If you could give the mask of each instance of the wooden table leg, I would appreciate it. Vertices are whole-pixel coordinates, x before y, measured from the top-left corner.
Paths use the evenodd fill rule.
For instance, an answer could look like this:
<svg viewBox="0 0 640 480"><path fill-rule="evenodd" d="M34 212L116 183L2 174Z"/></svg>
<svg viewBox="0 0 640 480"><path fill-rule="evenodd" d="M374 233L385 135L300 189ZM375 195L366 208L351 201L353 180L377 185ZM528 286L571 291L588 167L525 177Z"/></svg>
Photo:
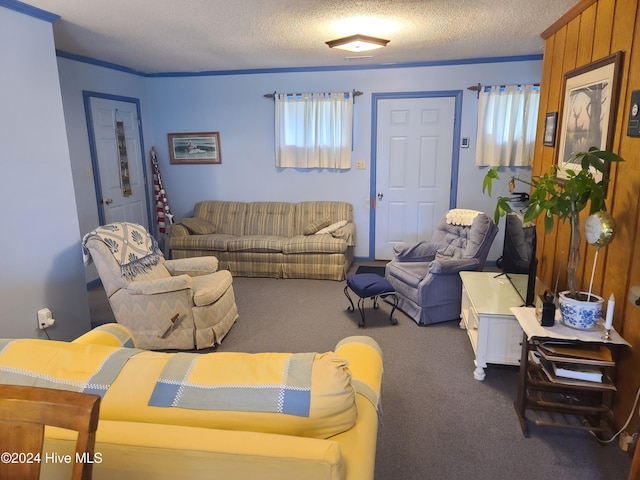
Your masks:
<svg viewBox="0 0 640 480"><path fill-rule="evenodd" d="M521 346L521 357L520 361L519 374L517 398L514 405L520 424L524 436L527 437L529 436L527 421L525 414L526 414L526 390L527 370L527 366L529 351L529 343L526 334L523 334L523 338Z"/></svg>

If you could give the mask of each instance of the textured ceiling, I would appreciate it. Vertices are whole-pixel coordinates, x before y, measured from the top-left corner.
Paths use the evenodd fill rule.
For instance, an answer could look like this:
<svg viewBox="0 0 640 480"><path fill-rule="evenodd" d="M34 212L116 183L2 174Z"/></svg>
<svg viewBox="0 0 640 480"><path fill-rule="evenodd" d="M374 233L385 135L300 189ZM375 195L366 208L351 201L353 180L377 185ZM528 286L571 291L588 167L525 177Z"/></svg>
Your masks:
<svg viewBox="0 0 640 480"><path fill-rule="evenodd" d="M427 62L450 60L542 54L543 43L539 34L576 4L576 0L367 0L40 0L23 0L28 4L62 17L53 25L57 50L148 73L240 70ZM359 55L327 48L325 41L356 33L383 37L391 40L387 48L366 52L374 58L348 60L344 57ZM354 18L378 20L378 27L345 27L339 32L335 22Z"/></svg>

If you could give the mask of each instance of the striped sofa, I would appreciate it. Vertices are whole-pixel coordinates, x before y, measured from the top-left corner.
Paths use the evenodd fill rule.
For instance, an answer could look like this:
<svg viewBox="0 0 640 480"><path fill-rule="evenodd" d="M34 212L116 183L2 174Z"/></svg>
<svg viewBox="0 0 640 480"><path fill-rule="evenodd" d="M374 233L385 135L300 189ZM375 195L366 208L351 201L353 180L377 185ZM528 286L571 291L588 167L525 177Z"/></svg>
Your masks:
<svg viewBox="0 0 640 480"><path fill-rule="evenodd" d="M203 201L195 204L193 217L183 219L170 228L169 247L173 259L203 256L216 256L219 262L219 268L229 270L233 276L344 280L346 272L353 261L353 248L355 244L355 229L351 204L337 201L312 201L296 203L278 202L257 202Z"/></svg>

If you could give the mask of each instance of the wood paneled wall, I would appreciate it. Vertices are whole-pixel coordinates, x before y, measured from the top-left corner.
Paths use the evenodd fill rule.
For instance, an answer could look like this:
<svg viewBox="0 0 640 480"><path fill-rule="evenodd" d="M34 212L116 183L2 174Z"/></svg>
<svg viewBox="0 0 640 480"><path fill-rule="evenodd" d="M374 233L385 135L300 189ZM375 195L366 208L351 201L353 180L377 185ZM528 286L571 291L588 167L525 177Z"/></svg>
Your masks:
<svg viewBox="0 0 640 480"><path fill-rule="evenodd" d="M617 368L617 392L614 401L614 415L617 426L622 426L630 413L640 382L640 308L633 306L627 299L630 286L640 284L640 249L636 248L640 243L640 138L628 137L626 133L632 91L640 89L640 13L639 0L582 0L541 35L545 41L538 132L543 132L546 112L561 112L564 78L565 73L619 51L624 53L620 82L620 92L617 104L617 118L612 149L624 158L625 162L612 166L607 201L608 211L616 218L617 226L615 238L609 245L599 251L592 291L606 298L613 292L616 298L614 326L632 346L623 353ZM554 285L560 269L560 291L565 284L569 237L568 224L558 226L548 235L544 235L544 228L538 221L539 276L546 285ZM558 148L543 147L542 135L538 135L535 151L533 173L537 175L548 170L555 161ZM583 240L578 286L588 290L595 253L595 249ZM639 422L637 411L628 431L637 431Z"/></svg>

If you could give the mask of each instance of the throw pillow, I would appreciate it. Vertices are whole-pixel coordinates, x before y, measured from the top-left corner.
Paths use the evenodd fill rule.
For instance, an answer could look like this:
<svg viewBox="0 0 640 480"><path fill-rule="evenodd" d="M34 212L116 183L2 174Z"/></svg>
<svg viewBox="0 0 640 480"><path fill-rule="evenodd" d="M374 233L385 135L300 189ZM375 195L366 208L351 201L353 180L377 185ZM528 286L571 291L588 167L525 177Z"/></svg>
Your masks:
<svg viewBox="0 0 640 480"><path fill-rule="evenodd" d="M317 236L319 234L331 234L333 233L347 224L349 222L346 220L342 220L338 222L337 222L326 227L316 232Z"/></svg>
<svg viewBox="0 0 640 480"><path fill-rule="evenodd" d="M321 229L330 225L332 221L328 218L324 218L317 220L313 221L306 225L303 231L304 235L310 235L314 234Z"/></svg>
<svg viewBox="0 0 640 480"><path fill-rule="evenodd" d="M186 227L192 234L202 235L215 233L215 226L209 222L203 219L196 217L186 218L182 219L180 223Z"/></svg>

